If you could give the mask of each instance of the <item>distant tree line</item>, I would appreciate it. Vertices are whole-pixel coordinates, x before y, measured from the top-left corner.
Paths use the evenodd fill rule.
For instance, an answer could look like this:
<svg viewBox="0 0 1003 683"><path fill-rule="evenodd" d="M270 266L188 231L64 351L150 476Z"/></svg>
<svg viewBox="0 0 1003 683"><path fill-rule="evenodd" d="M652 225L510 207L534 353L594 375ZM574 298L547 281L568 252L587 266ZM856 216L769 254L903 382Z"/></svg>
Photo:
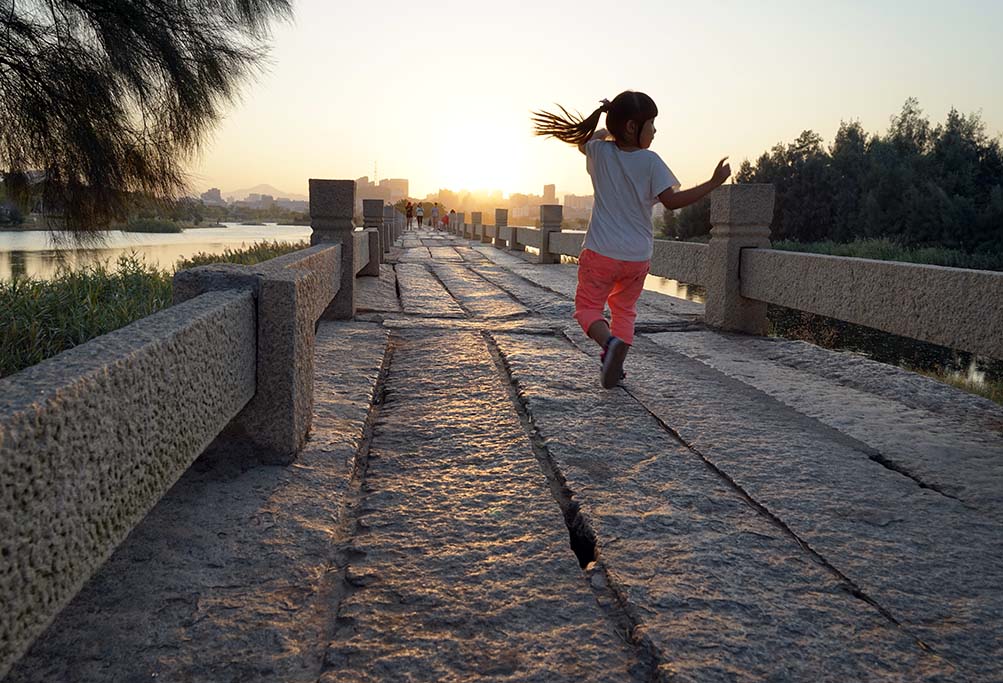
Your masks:
<svg viewBox="0 0 1003 683"><path fill-rule="evenodd" d="M999 138L990 138L979 114L962 115L952 108L943 124L933 126L920 109L917 100L909 98L884 135L869 135L858 122L842 122L832 144L826 149L820 135L807 129L792 144L779 143L752 163L744 161L735 177L736 182L772 183L777 191L772 236L775 240L848 242L857 239L886 238L905 247L941 246L973 253L1003 253L1003 154ZM665 219L664 236L686 239L709 232L709 198Z"/></svg>

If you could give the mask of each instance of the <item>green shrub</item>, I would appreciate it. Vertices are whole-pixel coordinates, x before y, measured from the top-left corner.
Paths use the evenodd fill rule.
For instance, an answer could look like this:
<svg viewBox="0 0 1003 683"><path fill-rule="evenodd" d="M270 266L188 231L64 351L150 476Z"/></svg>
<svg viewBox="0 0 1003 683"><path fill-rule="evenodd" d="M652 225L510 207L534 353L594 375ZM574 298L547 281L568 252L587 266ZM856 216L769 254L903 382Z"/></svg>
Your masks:
<svg viewBox="0 0 1003 683"><path fill-rule="evenodd" d="M262 241L246 247L243 243L239 249L225 248L222 254L210 254L203 252L196 254L188 259L179 260L176 265L176 270L222 262L246 265L256 264L310 246L304 241L295 243L276 241L272 242Z"/></svg>
<svg viewBox="0 0 1003 683"><path fill-rule="evenodd" d="M114 268L105 263L72 270L60 269L52 280L21 278L0 282L0 334L0 377L7 376L91 339L119 328L172 304L172 273L147 264L139 254L132 253L119 257ZM262 242L237 250L226 249L223 254L212 255L202 253L177 263L177 269L219 262L231 262L249 265L304 248L306 243Z"/></svg>
<svg viewBox="0 0 1003 683"><path fill-rule="evenodd" d="M121 256L113 270L104 263L75 270L60 270L53 280L45 281L23 278L0 282L0 318L6 322L0 329L0 376L5 376L148 315L169 305L171 301L171 274L148 266L134 254Z"/></svg>

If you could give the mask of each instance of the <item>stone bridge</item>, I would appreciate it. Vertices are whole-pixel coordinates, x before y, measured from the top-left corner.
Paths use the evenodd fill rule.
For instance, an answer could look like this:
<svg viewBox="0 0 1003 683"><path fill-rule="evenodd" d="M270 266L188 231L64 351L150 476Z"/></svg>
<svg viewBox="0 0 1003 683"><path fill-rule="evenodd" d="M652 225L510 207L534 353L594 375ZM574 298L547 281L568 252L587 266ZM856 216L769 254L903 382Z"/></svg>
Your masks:
<svg viewBox="0 0 1003 683"><path fill-rule="evenodd" d="M550 263L453 232L407 231L396 241L376 276L356 281L354 320L320 320L314 343L312 428L292 464L268 465L231 448L208 449L159 501L10 670L4 681L726 681L1003 681L1003 413L998 406L912 373L799 342L722 331L704 324L704 305L648 291L640 299L637 337L621 388L601 390L597 350L571 320L577 266Z"/></svg>

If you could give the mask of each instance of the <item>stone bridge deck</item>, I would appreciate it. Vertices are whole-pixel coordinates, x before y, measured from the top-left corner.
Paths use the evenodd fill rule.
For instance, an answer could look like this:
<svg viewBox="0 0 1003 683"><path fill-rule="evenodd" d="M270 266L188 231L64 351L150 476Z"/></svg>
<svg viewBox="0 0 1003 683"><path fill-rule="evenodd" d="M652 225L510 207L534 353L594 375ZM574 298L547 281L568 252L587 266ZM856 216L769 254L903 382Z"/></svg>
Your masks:
<svg viewBox="0 0 1003 683"><path fill-rule="evenodd" d="M307 448L290 468L202 459L183 477L13 670L7 681L720 681L999 681L1003 674L1003 412L997 406L914 374L796 342L715 333L699 324L700 305L646 291L623 388L600 390L596 351L571 321L575 266L536 266L525 258L437 233L406 233L395 263L365 285L355 323L322 323L318 333L314 426Z"/></svg>

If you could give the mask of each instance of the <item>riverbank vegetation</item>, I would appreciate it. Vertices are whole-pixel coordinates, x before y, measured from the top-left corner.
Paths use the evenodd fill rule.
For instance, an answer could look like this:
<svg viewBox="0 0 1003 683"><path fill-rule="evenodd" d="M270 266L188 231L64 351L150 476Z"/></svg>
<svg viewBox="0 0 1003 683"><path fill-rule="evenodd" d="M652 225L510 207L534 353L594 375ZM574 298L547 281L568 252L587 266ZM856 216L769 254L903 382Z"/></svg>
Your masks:
<svg viewBox="0 0 1003 683"><path fill-rule="evenodd" d="M884 134L866 132L858 121L843 122L830 146L814 131L806 130L792 143L779 143L753 161L744 161L735 177L735 183L772 183L776 197L771 233L774 249L965 268L1003 271L1003 149L999 138L990 137L980 116L951 110L943 123L933 125L910 97ZM829 348L859 352L880 361L921 372L1003 403L1003 362L979 358L977 368L971 355L800 311L769 306L770 334L805 341ZM675 213L667 212L657 229L663 238L707 242L710 229L710 197Z"/></svg>
<svg viewBox="0 0 1003 683"><path fill-rule="evenodd" d="M842 122L831 145L825 146L821 136L808 129L792 143L778 143L753 161L744 161L735 176L735 183L773 183L776 193L771 239L804 243L830 242L838 244L882 239L906 249L936 248L999 256L1003 253L1003 149L999 138L991 138L979 114L964 115L952 109L943 123L933 125L920 109L917 100L909 98L884 134L866 132L858 121ZM665 215L661 229L665 237L683 240L710 232L709 198L677 213Z"/></svg>
<svg viewBox="0 0 1003 683"><path fill-rule="evenodd" d="M0 377L7 376L91 339L119 328L171 305L173 272L147 265L137 254L122 255L113 267L105 263L73 270L62 268L51 281L22 277L0 282L0 319L5 322L0 328ZM202 253L177 263L175 270L217 262L252 264L307 247L306 243L263 242L215 255Z"/></svg>

